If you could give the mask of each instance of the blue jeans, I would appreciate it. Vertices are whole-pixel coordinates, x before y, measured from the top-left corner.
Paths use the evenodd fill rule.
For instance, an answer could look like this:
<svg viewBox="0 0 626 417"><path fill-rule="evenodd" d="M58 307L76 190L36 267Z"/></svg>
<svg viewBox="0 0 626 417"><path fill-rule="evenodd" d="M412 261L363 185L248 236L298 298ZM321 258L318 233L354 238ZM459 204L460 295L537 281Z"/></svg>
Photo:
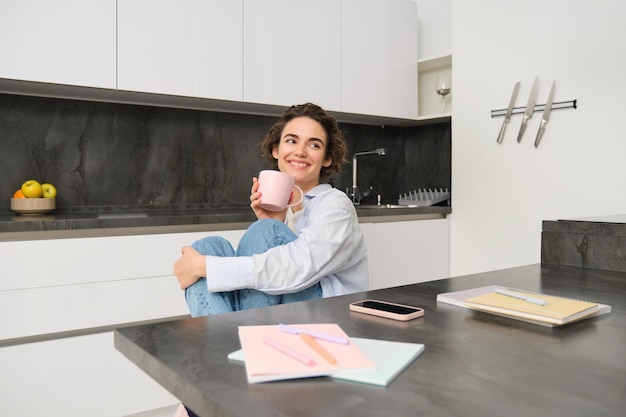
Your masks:
<svg viewBox="0 0 626 417"><path fill-rule="evenodd" d="M322 292L320 284L318 283L299 292L295 293L279 295L270 295L254 289L243 289L227 292L210 293L207 288L206 279L203 277L185 290L185 297L192 317L204 316L293 302L321 298ZM257 221L251 225L242 237L236 250L232 246L227 240L221 237L208 237L194 242L191 246L203 255L222 256L249 256L262 253L271 248L289 243L298 237L284 224L276 220L266 219Z"/></svg>

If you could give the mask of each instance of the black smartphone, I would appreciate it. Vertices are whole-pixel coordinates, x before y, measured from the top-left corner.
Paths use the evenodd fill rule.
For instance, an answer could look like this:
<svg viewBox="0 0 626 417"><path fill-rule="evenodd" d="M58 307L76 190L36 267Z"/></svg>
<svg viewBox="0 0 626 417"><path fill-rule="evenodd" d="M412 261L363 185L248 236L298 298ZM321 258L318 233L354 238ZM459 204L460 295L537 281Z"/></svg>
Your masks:
<svg viewBox="0 0 626 417"><path fill-rule="evenodd" d="M351 303L349 307L351 311L374 315L401 321L405 321L424 316L424 310L418 307L405 305L378 300L369 299Z"/></svg>

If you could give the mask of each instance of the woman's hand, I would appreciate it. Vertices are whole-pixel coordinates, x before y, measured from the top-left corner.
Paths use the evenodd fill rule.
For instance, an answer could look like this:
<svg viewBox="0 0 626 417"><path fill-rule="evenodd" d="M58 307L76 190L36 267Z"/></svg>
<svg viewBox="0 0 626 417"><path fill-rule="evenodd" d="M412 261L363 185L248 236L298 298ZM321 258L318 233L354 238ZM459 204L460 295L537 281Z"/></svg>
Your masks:
<svg viewBox="0 0 626 417"><path fill-rule="evenodd" d="M186 246L182 248L182 255L174 264L174 270L173 274L177 277L181 290L184 290L192 285L202 277L206 276L206 258L190 246Z"/></svg>
<svg viewBox="0 0 626 417"><path fill-rule="evenodd" d="M259 220L266 219L274 219L283 222L285 221L287 209L280 212L275 212L264 209L260 207L261 201L262 193L258 191L259 185L257 177L253 177L253 183L251 191L250 199L251 203L250 206Z"/></svg>

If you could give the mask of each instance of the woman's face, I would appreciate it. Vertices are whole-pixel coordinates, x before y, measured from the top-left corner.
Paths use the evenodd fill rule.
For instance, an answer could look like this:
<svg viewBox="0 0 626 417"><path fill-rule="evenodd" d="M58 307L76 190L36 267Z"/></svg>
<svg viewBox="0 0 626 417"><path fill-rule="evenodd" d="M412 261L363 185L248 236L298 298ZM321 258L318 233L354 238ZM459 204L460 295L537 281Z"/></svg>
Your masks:
<svg viewBox="0 0 626 417"><path fill-rule="evenodd" d="M320 174L322 167L329 167L333 159L325 159L327 143L328 138L325 131L320 123L308 117L299 117L293 119L286 124L282 132L278 146L273 149L272 154L277 160L279 170L292 176L297 184L305 193L320 183Z"/></svg>

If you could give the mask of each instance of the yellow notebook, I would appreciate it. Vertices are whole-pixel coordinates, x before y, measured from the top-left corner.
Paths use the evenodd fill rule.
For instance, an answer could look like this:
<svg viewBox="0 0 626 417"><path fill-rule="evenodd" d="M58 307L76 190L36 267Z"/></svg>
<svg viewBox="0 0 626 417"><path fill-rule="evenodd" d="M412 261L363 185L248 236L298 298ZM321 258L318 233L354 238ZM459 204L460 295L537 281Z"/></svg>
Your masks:
<svg viewBox="0 0 626 417"><path fill-rule="evenodd" d="M495 292L491 292L478 296L466 299L464 304L473 309L504 315L511 317L516 317L559 325L565 324L583 318L596 312L600 306L596 303L542 294L512 289L507 290L517 295L546 301L545 305L539 305L507 295L499 294Z"/></svg>

